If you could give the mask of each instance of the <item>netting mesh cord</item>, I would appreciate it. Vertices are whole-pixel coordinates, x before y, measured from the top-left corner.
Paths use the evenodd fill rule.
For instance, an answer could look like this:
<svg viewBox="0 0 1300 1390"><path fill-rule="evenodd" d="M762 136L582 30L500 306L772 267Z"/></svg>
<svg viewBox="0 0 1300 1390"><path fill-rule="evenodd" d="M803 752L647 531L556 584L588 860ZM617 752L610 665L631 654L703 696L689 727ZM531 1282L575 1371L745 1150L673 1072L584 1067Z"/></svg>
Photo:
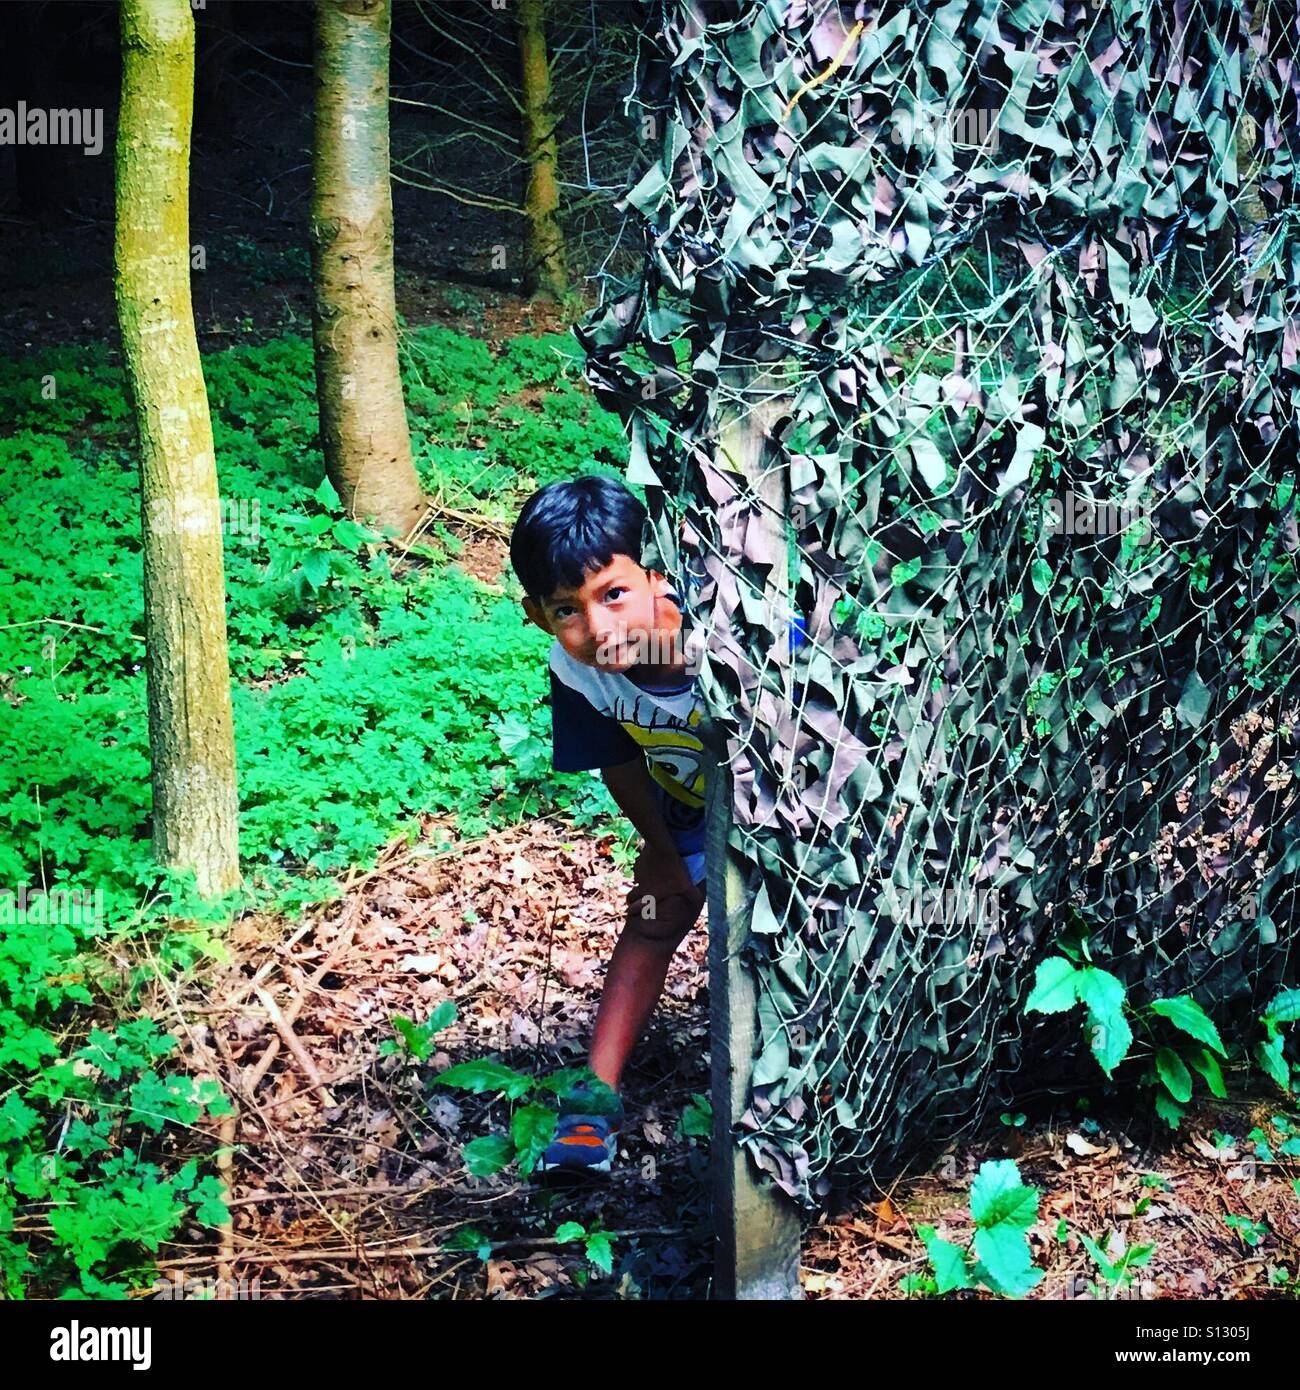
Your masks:
<svg viewBox="0 0 1300 1390"><path fill-rule="evenodd" d="M601 304L577 327L591 384L630 432L629 480L646 484L655 538L648 562L685 578L691 623L704 635L701 695L725 742L734 788L731 842L744 861L760 1025L750 1107L736 1138L787 1193L812 1208L838 1185L890 1172L932 1143L962 1135L994 1106L1098 1076L1077 1017L1036 1023L1022 1009L1036 967L1068 933L1087 934L1095 961L1124 979L1132 1003L1189 991L1240 1041L1270 993L1296 978L1297 476L1300 274L1296 189L1300 46L1295 2L894 3L648 1L630 113L645 134L646 164L624 197L628 233L644 237L644 268L632 285L603 276ZM762 437L759 464L738 471L720 440L738 411ZM780 470L782 515L765 503L767 470ZM808 638L791 652L795 614Z"/></svg>

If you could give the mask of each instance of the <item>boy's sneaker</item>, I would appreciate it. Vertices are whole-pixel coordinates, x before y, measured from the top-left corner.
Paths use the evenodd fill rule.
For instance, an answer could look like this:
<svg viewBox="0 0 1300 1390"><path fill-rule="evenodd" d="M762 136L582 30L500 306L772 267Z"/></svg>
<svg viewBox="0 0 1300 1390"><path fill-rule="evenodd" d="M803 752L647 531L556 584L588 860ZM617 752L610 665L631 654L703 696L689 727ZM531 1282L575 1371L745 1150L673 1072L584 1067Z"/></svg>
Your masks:
<svg viewBox="0 0 1300 1390"><path fill-rule="evenodd" d="M561 1098L559 1105L559 1118L554 1138L537 1162L536 1172L610 1172L617 1149L617 1136L625 1122L622 1100L613 1092L598 1094L579 1084Z"/></svg>

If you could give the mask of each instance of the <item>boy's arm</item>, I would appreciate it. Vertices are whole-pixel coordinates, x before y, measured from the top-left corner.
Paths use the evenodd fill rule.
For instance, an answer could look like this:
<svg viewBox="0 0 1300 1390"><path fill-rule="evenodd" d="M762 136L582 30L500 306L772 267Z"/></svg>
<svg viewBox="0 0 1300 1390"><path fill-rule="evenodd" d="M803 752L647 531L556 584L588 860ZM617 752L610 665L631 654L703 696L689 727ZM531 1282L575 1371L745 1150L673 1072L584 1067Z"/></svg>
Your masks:
<svg viewBox="0 0 1300 1390"><path fill-rule="evenodd" d="M621 764L601 769L601 775L614 800L644 839L648 848L663 853L676 850L656 802L644 754L639 754L636 758Z"/></svg>
<svg viewBox="0 0 1300 1390"><path fill-rule="evenodd" d="M638 859L635 876L640 882L651 876L665 893L688 891L694 887L690 874L668 831L658 807L644 753L629 761L601 769L601 776L615 801L646 842Z"/></svg>

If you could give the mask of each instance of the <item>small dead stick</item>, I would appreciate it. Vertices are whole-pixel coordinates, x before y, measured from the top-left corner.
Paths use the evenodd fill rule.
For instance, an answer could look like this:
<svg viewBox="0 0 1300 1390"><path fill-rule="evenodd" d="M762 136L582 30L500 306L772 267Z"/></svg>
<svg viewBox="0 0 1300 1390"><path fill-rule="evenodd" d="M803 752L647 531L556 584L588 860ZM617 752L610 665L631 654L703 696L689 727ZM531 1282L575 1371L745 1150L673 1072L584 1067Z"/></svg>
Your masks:
<svg viewBox="0 0 1300 1390"><path fill-rule="evenodd" d="M222 1117L219 1132L220 1149L217 1155L216 1164L222 1183L228 1195L233 1189L233 1173L232 1150L235 1143L239 1116L236 1110ZM220 1281L219 1288L226 1291L225 1297L231 1297L229 1292L233 1285L231 1262L234 1254L234 1240L233 1219L228 1210L226 1218L219 1227L221 1239L218 1267Z"/></svg>
<svg viewBox="0 0 1300 1390"><path fill-rule="evenodd" d="M273 998L265 990L258 988L255 992L268 1014L283 1042L311 1082L312 1086L329 1107L333 1108L336 1102L323 1081L313 1061L281 1013Z"/></svg>
<svg viewBox="0 0 1300 1390"><path fill-rule="evenodd" d="M249 992L264 982L267 977L279 964L278 960L273 959L264 963L251 978L241 983L230 996L223 1001L216 1009L232 1008ZM286 950L313 929L314 924L308 921L283 944ZM205 1013L214 1010L200 1010Z"/></svg>
<svg viewBox="0 0 1300 1390"><path fill-rule="evenodd" d="M235 1263L297 1263L307 1261L387 1260L397 1258L445 1256L449 1253L444 1245L388 1246L364 1243L351 1249L330 1248L289 1250L277 1252L235 1252ZM689 1228L682 1226L660 1226L606 1232L610 1239L680 1235ZM544 1237L525 1237L489 1242L494 1247L547 1247L568 1244L554 1236ZM165 1260L160 1266L160 1271L213 1263L211 1254ZM468 1222L459 1222L446 1228L449 1232L456 1226L465 1226Z"/></svg>
<svg viewBox="0 0 1300 1390"><path fill-rule="evenodd" d="M546 963L542 979L542 987L539 1011L535 1024L537 1031L537 1040L533 1048L532 1071L536 1073L543 1036L543 1025L545 1014L546 993L550 978L554 930L555 910L558 894L552 898L547 934L547 950Z"/></svg>
<svg viewBox="0 0 1300 1390"><path fill-rule="evenodd" d="M309 979L306 987L300 990L290 1007L286 1020L290 1027L295 1022L309 991L317 986L342 951L350 945L355 932L359 915L359 899L354 899L347 928L337 935L328 952ZM250 1095L254 1092L279 1050L280 1038L275 1036L270 1042L248 1077L246 1084Z"/></svg>

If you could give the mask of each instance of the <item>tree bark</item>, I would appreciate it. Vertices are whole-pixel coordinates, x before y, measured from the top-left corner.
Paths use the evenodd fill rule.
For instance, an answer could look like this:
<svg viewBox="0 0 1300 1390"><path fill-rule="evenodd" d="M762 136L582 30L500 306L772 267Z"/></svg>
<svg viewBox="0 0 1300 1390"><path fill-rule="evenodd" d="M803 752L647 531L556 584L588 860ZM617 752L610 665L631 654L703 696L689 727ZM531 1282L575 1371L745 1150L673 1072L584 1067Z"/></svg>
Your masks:
<svg viewBox="0 0 1300 1390"><path fill-rule="evenodd" d="M734 1137L749 1105L758 1024L756 983L742 953L750 935L742 857L731 847L729 834L733 819L734 781L728 756L707 719L702 722L711 756L706 763L706 820L708 887L711 1093L714 1119L711 1156L714 1235L714 1297L723 1300L799 1300L803 1295L799 1279L801 1230L797 1209L774 1184L760 1177ZM757 517L777 561L771 573L774 630L784 632L790 620L788 557L788 478L783 470L771 467L767 449L772 430L788 403L778 393L772 376L759 368L727 364L718 372L727 397L719 416L718 465L737 472L764 504ZM792 677L788 660L782 670L786 706L790 708Z"/></svg>
<svg viewBox="0 0 1300 1390"><path fill-rule="evenodd" d="M562 301L570 291L563 234L558 223L558 144L555 134L556 123L550 109L550 76L545 37L545 0L519 0L519 33L523 111L524 154L529 175L525 198L526 234L522 280L524 293L530 297L539 294Z"/></svg>
<svg viewBox="0 0 1300 1390"><path fill-rule="evenodd" d="M310 228L313 265L315 358L322 443L327 471L346 508L357 518L392 527L404 538L420 519L427 507L413 461L398 365L388 120L390 0L318 0L316 19L314 186Z"/></svg>
<svg viewBox="0 0 1300 1390"><path fill-rule="evenodd" d="M188 177L194 70L194 20L188 0L125 0L121 12L123 74L116 158L115 298L140 444L148 707L152 772L154 853L160 864L193 871L203 896L222 894L238 885L238 806L225 609L222 538L212 431L190 299Z"/></svg>

